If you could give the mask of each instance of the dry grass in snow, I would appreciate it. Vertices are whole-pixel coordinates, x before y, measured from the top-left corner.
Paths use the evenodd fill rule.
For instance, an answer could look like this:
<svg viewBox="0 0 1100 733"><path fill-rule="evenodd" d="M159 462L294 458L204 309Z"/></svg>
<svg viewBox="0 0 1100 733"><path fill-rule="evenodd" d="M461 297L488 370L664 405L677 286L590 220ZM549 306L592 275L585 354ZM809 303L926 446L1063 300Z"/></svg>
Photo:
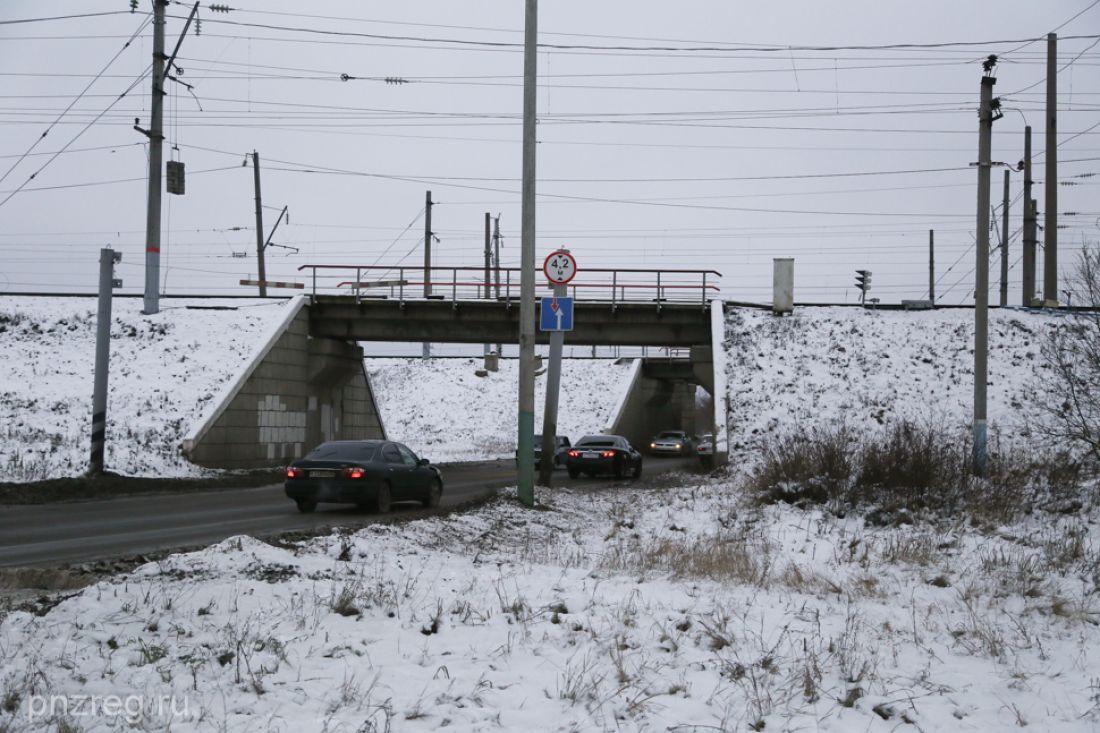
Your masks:
<svg viewBox="0 0 1100 733"><path fill-rule="evenodd" d="M542 494L542 511L524 510L509 495L471 513L377 526L281 549L241 536L196 553L177 555L85 590L40 617L16 611L0 623L0 730L132 730L125 717L27 719L35 695L175 696L187 709L169 722L161 710L143 709L140 730L505 731L994 730L1082 731L1100 726L1100 615L1096 524L1082 516L1043 516L980 535L962 522L886 528L783 505L755 508L735 498L742 490L726 479L701 483L685 475L682 488L615 488Z"/></svg>

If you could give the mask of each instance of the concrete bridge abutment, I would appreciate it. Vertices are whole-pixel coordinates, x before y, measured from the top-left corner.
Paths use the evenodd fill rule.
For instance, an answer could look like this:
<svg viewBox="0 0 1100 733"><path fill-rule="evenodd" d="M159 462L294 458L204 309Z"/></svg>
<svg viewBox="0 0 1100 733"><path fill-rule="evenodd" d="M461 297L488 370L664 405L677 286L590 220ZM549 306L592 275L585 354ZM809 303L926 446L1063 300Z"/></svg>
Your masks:
<svg viewBox="0 0 1100 733"><path fill-rule="evenodd" d="M204 467L230 469L259 468L284 465L325 440L384 438L384 430L364 366L362 348L352 342L328 338L310 338L309 310L303 297L288 302L288 315L269 333L265 346L213 402L199 424L183 441L182 452L190 461Z"/></svg>

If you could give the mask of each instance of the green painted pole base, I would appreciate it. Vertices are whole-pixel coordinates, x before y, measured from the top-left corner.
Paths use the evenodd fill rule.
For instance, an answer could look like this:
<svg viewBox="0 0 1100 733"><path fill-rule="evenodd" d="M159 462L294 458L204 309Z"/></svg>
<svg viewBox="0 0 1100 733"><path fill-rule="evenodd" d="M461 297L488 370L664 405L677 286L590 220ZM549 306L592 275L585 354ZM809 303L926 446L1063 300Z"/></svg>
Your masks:
<svg viewBox="0 0 1100 733"><path fill-rule="evenodd" d="M518 495L520 502L529 507L534 507L534 485L535 481L534 462L534 411L519 411L518 450L519 459L518 468Z"/></svg>

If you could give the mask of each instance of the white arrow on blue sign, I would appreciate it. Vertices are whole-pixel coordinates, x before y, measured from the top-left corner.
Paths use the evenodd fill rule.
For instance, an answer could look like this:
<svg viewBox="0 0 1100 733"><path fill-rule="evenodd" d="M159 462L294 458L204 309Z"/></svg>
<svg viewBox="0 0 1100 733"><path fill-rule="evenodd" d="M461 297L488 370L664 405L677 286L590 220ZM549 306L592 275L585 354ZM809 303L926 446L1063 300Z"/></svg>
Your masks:
<svg viewBox="0 0 1100 733"><path fill-rule="evenodd" d="M543 297L541 301L540 314L540 331L573 331L573 297Z"/></svg>

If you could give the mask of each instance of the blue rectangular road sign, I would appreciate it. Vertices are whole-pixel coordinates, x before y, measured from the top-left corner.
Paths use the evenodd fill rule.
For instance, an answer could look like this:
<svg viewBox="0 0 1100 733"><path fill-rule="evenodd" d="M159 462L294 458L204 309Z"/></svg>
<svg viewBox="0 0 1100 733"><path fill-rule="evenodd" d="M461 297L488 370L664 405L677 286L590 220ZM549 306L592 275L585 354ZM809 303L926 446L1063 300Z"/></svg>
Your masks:
<svg viewBox="0 0 1100 733"><path fill-rule="evenodd" d="M539 327L541 331L573 331L573 297L542 297L541 301L540 314L540 323Z"/></svg>

